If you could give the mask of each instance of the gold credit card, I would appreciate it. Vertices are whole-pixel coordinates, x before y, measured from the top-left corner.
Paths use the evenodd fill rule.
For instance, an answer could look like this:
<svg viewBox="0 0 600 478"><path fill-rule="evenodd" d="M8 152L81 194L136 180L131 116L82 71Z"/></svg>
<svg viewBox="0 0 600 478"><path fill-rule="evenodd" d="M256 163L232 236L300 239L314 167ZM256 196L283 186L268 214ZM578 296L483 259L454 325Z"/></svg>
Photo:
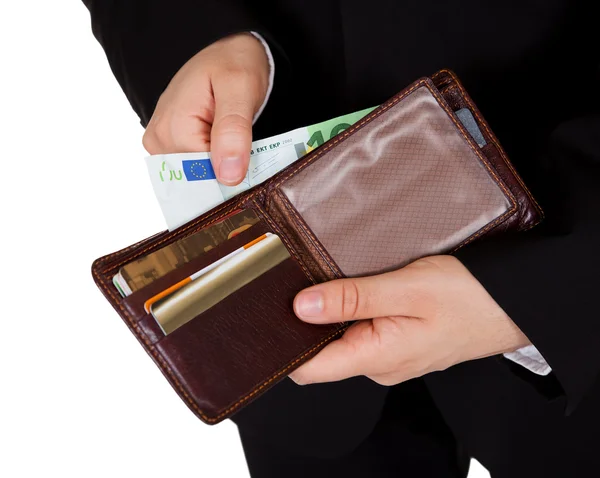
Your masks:
<svg viewBox="0 0 600 478"><path fill-rule="evenodd" d="M277 235L272 234L240 253L227 260L208 272L152 305L151 312L165 334L169 334L175 330L215 305L233 293L290 257L289 253Z"/></svg>
<svg viewBox="0 0 600 478"><path fill-rule="evenodd" d="M252 209L235 211L220 222L205 228L191 235L128 264L122 266L114 280L115 284L119 284L123 295L129 295L170 272L188 263L192 260L259 222L259 218Z"/></svg>

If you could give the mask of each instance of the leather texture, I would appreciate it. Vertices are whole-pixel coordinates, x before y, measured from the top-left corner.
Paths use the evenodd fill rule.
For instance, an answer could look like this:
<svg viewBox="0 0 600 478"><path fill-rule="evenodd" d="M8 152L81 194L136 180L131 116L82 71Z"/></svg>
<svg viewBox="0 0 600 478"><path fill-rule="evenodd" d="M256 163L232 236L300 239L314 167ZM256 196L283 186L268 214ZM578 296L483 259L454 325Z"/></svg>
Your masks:
<svg viewBox="0 0 600 478"><path fill-rule="evenodd" d="M261 185L234 198L172 232L165 231L115 253L97 259L92 266L93 279L187 405L204 423L213 424L228 418L342 334L349 324L319 326L302 323L293 313L292 301L297 292L312 284L350 275L361 275L397 267L422 256L455 250L478 238L500 232L526 230L541 221L542 212L506 157L497 139L452 72L443 71L414 83L354 125ZM166 337L151 316L144 312L142 303L153 295L265 232L278 234L292 256ZM238 208L254 208L261 222L126 298L120 297L111 281L121 266L212 224ZM489 145L479 148L452 112L468 106Z"/></svg>

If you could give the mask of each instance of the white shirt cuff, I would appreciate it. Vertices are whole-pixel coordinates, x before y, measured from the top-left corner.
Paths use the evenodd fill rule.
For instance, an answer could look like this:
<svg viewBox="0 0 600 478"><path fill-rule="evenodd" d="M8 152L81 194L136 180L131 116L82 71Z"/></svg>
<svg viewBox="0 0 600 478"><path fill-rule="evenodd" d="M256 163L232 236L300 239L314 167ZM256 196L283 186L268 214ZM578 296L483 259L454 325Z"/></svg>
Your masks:
<svg viewBox="0 0 600 478"><path fill-rule="evenodd" d="M530 345L513 352L504 354L504 357L526 368L530 371L538 375L547 376L552 370L551 368L535 346Z"/></svg>
<svg viewBox="0 0 600 478"><path fill-rule="evenodd" d="M270 69L269 76L269 82L267 92L264 100L261 106L254 116L253 120L253 124L256 122L262 113L268 101L272 91L273 87L275 70L275 66L273 57L272 53L268 44L265 40L259 33L253 32L249 32L258 39L262 44L265 49L268 59Z"/></svg>

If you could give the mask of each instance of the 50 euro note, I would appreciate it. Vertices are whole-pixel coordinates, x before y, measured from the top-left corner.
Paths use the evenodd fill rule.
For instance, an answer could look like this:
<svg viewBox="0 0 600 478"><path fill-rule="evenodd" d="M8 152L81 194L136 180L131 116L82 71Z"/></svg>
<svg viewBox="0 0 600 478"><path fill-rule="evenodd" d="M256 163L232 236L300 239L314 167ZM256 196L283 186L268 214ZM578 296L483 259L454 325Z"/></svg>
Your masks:
<svg viewBox="0 0 600 478"><path fill-rule="evenodd" d="M240 184L232 187L223 185L218 182L210 160L210 153L206 152L154 155L146 157L146 163L153 189L168 227L171 231L240 193L265 181L309 152L340 133L358 121L375 108L369 108L296 130L252 142L249 167L246 176Z"/></svg>

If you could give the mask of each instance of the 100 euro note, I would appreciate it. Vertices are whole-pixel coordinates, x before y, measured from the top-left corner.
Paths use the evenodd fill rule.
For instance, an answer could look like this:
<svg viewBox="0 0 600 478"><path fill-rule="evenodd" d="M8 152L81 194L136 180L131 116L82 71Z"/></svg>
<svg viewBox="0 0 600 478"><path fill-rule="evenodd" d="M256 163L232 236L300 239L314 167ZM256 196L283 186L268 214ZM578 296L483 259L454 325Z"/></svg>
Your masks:
<svg viewBox="0 0 600 478"><path fill-rule="evenodd" d="M218 182L210 161L210 153L206 152L154 155L146 157L146 164L153 188L169 230L171 231L240 193L265 181L309 152L354 124L375 108L369 108L310 126L296 129L289 132L253 142L252 146L248 171L241 184L232 187L223 185Z"/></svg>

